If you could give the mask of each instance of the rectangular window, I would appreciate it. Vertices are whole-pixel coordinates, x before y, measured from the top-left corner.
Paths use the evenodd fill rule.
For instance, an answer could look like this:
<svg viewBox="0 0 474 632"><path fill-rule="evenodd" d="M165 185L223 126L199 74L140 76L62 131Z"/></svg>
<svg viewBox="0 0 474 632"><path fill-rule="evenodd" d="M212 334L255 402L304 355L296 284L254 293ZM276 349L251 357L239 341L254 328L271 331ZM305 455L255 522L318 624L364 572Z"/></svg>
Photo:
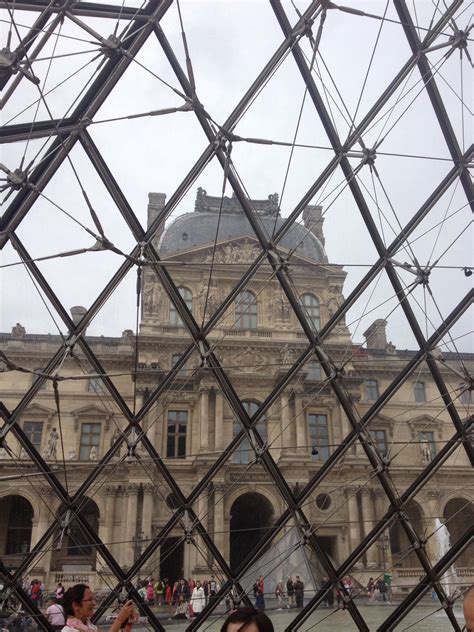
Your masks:
<svg viewBox="0 0 474 632"><path fill-rule="evenodd" d="M423 382L415 382L414 387L415 402L418 403L422 403L426 402L425 385Z"/></svg>
<svg viewBox="0 0 474 632"><path fill-rule="evenodd" d="M176 411L170 410L168 413L167 438L167 448L166 453L168 458L181 458L186 456L186 439L188 419L188 411Z"/></svg>
<svg viewBox="0 0 474 632"><path fill-rule="evenodd" d="M427 463L431 461L435 457L435 452L434 433L431 431L418 431L418 437L420 449L423 461Z"/></svg>
<svg viewBox="0 0 474 632"><path fill-rule="evenodd" d="M370 430L370 435L377 449L382 456L387 456L388 449L387 444L386 434L385 430Z"/></svg>
<svg viewBox="0 0 474 632"><path fill-rule="evenodd" d="M326 461L329 457L329 433L327 416L320 414L309 414L308 417L310 443L313 448L316 448L317 454L312 454L312 461Z"/></svg>
<svg viewBox="0 0 474 632"><path fill-rule="evenodd" d="M321 380L321 367L319 363L315 361L311 361L308 365L308 369L307 378L309 380L313 380L317 381Z"/></svg>
<svg viewBox="0 0 474 632"><path fill-rule="evenodd" d="M101 423L83 423L81 432L79 459L84 461L90 460L92 450L94 449L97 459L98 455L98 451L100 443L101 431Z"/></svg>
<svg viewBox="0 0 474 632"><path fill-rule="evenodd" d="M367 400L372 401L374 401L378 399L379 395L378 387L378 383L376 380L370 379L366 381L366 396Z"/></svg>
<svg viewBox="0 0 474 632"><path fill-rule="evenodd" d="M43 427L43 421L28 421L23 423L23 428L24 432L29 440L38 451L40 452Z"/></svg>

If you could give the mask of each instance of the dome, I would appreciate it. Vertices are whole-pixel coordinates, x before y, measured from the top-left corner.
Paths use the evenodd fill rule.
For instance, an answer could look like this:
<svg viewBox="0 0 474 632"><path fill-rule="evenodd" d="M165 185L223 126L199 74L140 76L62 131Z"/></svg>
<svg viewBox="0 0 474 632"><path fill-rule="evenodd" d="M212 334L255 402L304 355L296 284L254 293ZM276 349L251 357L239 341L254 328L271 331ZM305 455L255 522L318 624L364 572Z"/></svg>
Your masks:
<svg viewBox="0 0 474 632"><path fill-rule="evenodd" d="M202 246L213 245L219 220L220 198L208 196L203 189L199 189L194 212L184 214L175 219L164 231L159 242L159 255L165 257ZM295 252L301 256L316 262L327 262L327 255L321 242L315 234L302 224L295 222L277 245L291 251L296 246ZM224 197L218 235L218 242L247 236L256 239L256 236L243 210L235 197ZM279 214L278 195L271 195L268 200L250 200L249 202L266 234L269 238L274 231L278 231L286 220Z"/></svg>

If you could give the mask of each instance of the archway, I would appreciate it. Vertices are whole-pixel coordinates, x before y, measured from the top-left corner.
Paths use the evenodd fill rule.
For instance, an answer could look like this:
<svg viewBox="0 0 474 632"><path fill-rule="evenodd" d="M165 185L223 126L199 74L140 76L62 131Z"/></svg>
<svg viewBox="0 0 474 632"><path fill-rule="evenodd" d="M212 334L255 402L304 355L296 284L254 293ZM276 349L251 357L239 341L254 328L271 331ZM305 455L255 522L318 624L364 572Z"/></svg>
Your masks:
<svg viewBox="0 0 474 632"><path fill-rule="evenodd" d="M390 544L393 562L394 566L399 566L407 568L415 568L421 565L416 554L412 547L404 528L398 518L390 529ZM423 519L423 514L419 505L415 501L411 501L404 507L404 512L418 536L422 537L424 532Z"/></svg>
<svg viewBox="0 0 474 632"><path fill-rule="evenodd" d="M20 560L19 556L16 560L14 556L24 554L30 550L33 518L34 513L33 508L28 500L18 495L9 495L0 500L0 556L5 556L4 561L7 567L15 567Z"/></svg>
<svg viewBox="0 0 474 632"><path fill-rule="evenodd" d="M232 570L235 570L251 551L266 534L266 529L273 523L274 511L270 502L266 497L259 493L255 492L248 492L238 497L232 505L230 513L230 565Z"/></svg>
<svg viewBox="0 0 474 632"><path fill-rule="evenodd" d="M464 498L452 498L446 505L443 514L446 526L449 532L451 545L455 544L459 539L463 535L471 528L474 523L474 504ZM455 563L455 567L461 567L474 568L474 549L471 545L457 559Z"/></svg>
<svg viewBox="0 0 474 632"><path fill-rule="evenodd" d="M58 527L57 534L56 550L54 566L60 570L64 564L70 565L71 564L87 567L91 570L95 570L96 553L96 549L91 538L77 519L73 518L69 526L69 530L61 536L61 529ZM97 504L92 499L86 499L85 503L79 513L97 535L98 534L100 514Z"/></svg>

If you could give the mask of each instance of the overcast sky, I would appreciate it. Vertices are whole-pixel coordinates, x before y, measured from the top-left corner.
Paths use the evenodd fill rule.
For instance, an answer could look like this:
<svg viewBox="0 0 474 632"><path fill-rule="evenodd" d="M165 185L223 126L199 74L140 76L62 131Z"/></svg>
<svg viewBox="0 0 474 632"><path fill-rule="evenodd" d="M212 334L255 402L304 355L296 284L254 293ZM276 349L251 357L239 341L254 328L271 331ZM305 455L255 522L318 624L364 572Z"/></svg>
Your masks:
<svg viewBox="0 0 474 632"><path fill-rule="evenodd" d="M178 89L179 85L154 35L150 37L88 129L140 220L145 225L148 192L161 191L170 196L208 144L193 112L102 123L97 121L183 105L183 100L159 79ZM441 131L415 68L363 137L368 148L383 137L375 163L380 180L365 166L359 174L359 181L384 240L389 244L452 167ZM281 197L282 215L289 214L331 159L330 143L310 99L306 94L299 125L298 120L306 89L291 54L283 63L233 130L236 135L292 142L298 125L296 142L319 148L295 148L284 187L291 148L236 142L231 153L234 165L251 198L265 198L276 191ZM199 97L209 115L221 125L284 38L269 3L263 1L233 2L181 1L181 9ZM342 140L348 135L350 116L358 123L411 54L394 7L383 2L357 2L357 8L389 19L382 21L330 10L324 25L314 76ZM429 279L434 300L419 286L412 295L412 307L429 335L473 285L458 267L472 266L471 215L462 186L456 181L410 238L412 252L401 250L394 259L403 264L413 253L422 265L434 262L457 269L436 268ZM34 67L46 99L37 106L38 88L24 79L2 111L2 124L61 117L68 111L101 62L91 35L66 19L59 35L51 38ZM377 255L350 191L343 184L343 173L337 169L326 188L312 200L327 209L324 227L329 261L343 264L347 275L345 295L357 284ZM64 306L89 306L122 261L115 253L99 252L39 264ZM40 198L16 231L33 258L94 245L91 235L46 199ZM438 86L461 147L469 145L472 139L472 72L469 63L456 52L444 60L445 48L429 53ZM19 320L30 333L58 332L24 268L18 266L0 270L2 297L0 331L8 331ZM416 344L385 275L381 275L351 310L348 317L356 342L374 318L388 318L388 338L399 348L414 348ZM76 144L70 158L110 240L127 253L135 242L82 149ZM123 329L134 329L135 272L127 277L88 329L90 334L119 335ZM90 229L95 229L70 164L65 161L43 193L52 201ZM198 185L212 195L220 195L223 175L215 159L204 171L168 220L193 209ZM44 155L50 143L40 140L2 146L1 162L11 169L17 168L25 151L25 162ZM177 8L173 3L160 24L185 68ZM472 313L464 316L452 331L461 349L472 349ZM436 10L432 2L416 2L416 17L423 36ZM112 33L116 22L85 18L85 22L105 37ZM22 37L36 15L16 10L15 21ZM19 260L9 243L0 254L3 265ZM470 15L462 5L455 23L464 30ZM283 3L293 25L298 18L290 2ZM452 32L448 26L435 43L446 43ZM7 14L3 13L2 42L8 33ZM307 39L300 44L309 58L313 55ZM409 285L415 277L399 270L402 280ZM296 6L303 12L309 3L297 1ZM442 221L440 228L424 233ZM350 158L355 168L360 158Z"/></svg>

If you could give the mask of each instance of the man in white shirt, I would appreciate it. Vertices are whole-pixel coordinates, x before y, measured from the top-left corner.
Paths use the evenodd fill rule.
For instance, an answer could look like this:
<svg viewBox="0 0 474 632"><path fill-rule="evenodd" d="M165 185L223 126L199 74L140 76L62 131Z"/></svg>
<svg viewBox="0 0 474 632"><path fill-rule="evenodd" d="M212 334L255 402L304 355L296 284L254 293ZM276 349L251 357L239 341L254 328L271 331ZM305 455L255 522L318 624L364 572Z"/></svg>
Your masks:
<svg viewBox="0 0 474 632"><path fill-rule="evenodd" d="M52 597L52 604L48 607L46 611L46 615L49 621L55 630L61 630L65 625L65 621L64 612L62 606L58 603L56 598Z"/></svg>

